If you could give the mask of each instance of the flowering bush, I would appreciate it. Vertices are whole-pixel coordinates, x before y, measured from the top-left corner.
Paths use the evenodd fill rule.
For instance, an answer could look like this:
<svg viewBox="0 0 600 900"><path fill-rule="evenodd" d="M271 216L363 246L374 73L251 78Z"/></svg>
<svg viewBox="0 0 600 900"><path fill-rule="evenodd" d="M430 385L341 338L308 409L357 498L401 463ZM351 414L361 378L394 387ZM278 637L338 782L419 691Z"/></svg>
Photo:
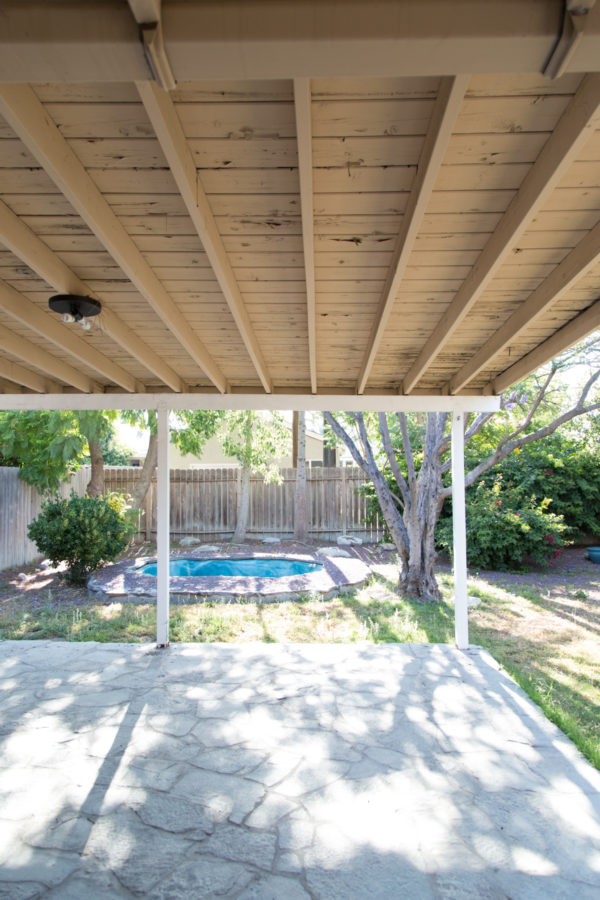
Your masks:
<svg viewBox="0 0 600 900"><path fill-rule="evenodd" d="M536 497L516 498L512 492L502 487L502 476L497 474L491 489L482 481L467 497L467 549L469 565L483 568L508 569L521 567L525 559L540 563L551 563L559 554L568 541L567 537L569 530L561 517L549 511L551 501L548 497L539 502ZM436 534L438 547L452 554L452 518L445 518L440 521Z"/></svg>
<svg viewBox="0 0 600 900"><path fill-rule="evenodd" d="M518 510L531 496L552 498L552 510L563 516L573 535L579 537L588 533L600 536L600 455L594 442L586 442L561 433L557 433L547 438L523 447L519 452L515 451L498 466L491 469L480 479L491 489L499 472L503 475L502 490L511 492L511 505ZM475 459L470 464L475 464L479 460Z"/></svg>
<svg viewBox="0 0 600 900"><path fill-rule="evenodd" d="M37 519L28 526L29 538L34 541L39 551L44 554L57 566L60 562L67 562L66 580L78 584L84 584L88 575L95 570L104 562L114 560L127 546L132 533L132 524L126 512L126 501L118 495L97 498L72 494L68 499L56 498L45 502Z"/></svg>

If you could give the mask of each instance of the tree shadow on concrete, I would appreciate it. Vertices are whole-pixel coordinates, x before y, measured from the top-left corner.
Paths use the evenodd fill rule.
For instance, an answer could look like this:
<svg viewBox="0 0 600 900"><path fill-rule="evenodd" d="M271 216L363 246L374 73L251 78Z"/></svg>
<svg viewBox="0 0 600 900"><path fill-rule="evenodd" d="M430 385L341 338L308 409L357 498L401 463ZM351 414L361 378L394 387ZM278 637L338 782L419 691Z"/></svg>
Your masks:
<svg viewBox="0 0 600 900"><path fill-rule="evenodd" d="M242 898L419 897L558 897L575 890L584 898L600 891L600 778L483 651L462 652L442 645L178 645L162 652L139 646L17 642L0 646L0 685L4 690L0 813L4 834L0 895L15 897L229 897Z"/></svg>

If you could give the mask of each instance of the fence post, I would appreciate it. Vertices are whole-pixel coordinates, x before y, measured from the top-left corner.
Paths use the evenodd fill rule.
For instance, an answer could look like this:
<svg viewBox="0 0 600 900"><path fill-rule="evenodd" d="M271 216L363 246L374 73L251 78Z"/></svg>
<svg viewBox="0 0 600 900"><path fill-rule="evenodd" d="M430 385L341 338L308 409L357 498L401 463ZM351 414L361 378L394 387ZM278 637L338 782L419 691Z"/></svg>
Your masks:
<svg viewBox="0 0 600 900"><path fill-rule="evenodd" d="M151 478L146 494L144 507L145 521L145 538L146 542L151 542L152 532L153 492L152 480Z"/></svg>
<svg viewBox="0 0 600 900"><path fill-rule="evenodd" d="M347 507L346 484L346 476L345 465L340 468L341 474L341 507L342 529L342 534L346 535L347 529Z"/></svg>

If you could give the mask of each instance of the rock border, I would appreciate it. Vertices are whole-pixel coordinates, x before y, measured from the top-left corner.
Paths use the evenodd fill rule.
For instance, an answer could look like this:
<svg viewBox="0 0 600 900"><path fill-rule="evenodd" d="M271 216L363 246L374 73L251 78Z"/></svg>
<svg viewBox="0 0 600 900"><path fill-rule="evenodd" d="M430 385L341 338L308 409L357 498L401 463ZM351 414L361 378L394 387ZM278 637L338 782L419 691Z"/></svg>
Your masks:
<svg viewBox="0 0 600 900"><path fill-rule="evenodd" d="M318 594L320 599L329 599L337 594L362 586L370 575L370 569L363 561L354 556L342 557L330 557L317 551L302 553L295 552L279 553L245 551L236 549L225 554L220 552L218 558L237 559L277 559L282 558L319 563L323 567L319 571L298 575L275 578L240 576L170 576L170 593L177 596L178 602L196 602L210 599L241 600L252 602L278 602L284 600L297 600L307 594ZM88 581L88 590L108 602L120 601L141 603L156 599L156 576L140 574L139 569L147 563L156 561L156 556L126 560L106 567L92 575ZM207 559L207 555L197 547L183 552L171 552L171 559Z"/></svg>

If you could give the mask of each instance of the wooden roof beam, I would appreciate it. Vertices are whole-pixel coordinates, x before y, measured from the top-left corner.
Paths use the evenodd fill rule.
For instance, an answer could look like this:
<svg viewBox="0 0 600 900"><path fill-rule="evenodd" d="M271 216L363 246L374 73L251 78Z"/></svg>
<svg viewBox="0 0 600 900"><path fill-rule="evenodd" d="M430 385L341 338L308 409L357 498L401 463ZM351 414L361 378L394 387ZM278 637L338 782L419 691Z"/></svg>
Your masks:
<svg viewBox="0 0 600 900"><path fill-rule="evenodd" d="M533 218L544 204L570 165L575 161L584 145L593 133L600 106L600 74L586 76L539 155L499 223L483 249L473 267L404 379L403 393L410 393L469 313Z"/></svg>
<svg viewBox="0 0 600 900"><path fill-rule="evenodd" d="M483 369L489 367L495 357L514 341L536 321L556 302L592 267L600 263L600 223L598 223L533 292L527 299L489 339L468 363L467 362L448 384L449 393L453 394L461 390Z"/></svg>
<svg viewBox="0 0 600 900"><path fill-rule="evenodd" d="M481 4L468 0L405 0L401 3L379 0L368 4L335 0L295 0L265 4L264 0L230 0L226 3L169 1L163 4L162 21L165 47L177 80L318 77L390 77L456 74L462 72L542 72L561 32L564 3L556 0L522 0L508 4L503 0L486 0ZM0 39L0 81L31 82L129 82L147 77L147 66L135 21L125 0L87 0L79 3L56 0L3 0ZM572 71L597 71L600 66L600 22L597 3L570 66Z"/></svg>
<svg viewBox="0 0 600 900"><path fill-rule="evenodd" d="M99 387L88 377L70 365L55 357L46 350L38 346L10 329L0 324L0 348L24 362L41 370L53 379L69 384L81 391L90 393L99 391Z"/></svg>
<svg viewBox="0 0 600 900"><path fill-rule="evenodd" d="M402 222L392 262L364 358L357 386L358 393L363 393L389 320L407 264L439 171L440 166L469 82L468 74L442 79L419 160L416 174Z"/></svg>
<svg viewBox="0 0 600 900"><path fill-rule="evenodd" d="M97 237L136 287L198 365L221 392L227 391L227 383L225 377L159 280L70 147L48 115L32 89L27 85L0 85L0 112Z"/></svg>
<svg viewBox="0 0 600 900"><path fill-rule="evenodd" d="M55 382L45 378L41 375L26 368L26 367L2 357L0 357L0 377L20 386L26 387L40 394L45 394L55 392L61 393L62 387Z"/></svg>
<svg viewBox="0 0 600 900"><path fill-rule="evenodd" d="M90 296L99 299L75 273L26 225L0 200L0 241L59 293L71 293ZM100 326L111 338L147 368L153 374L175 391L183 391L185 386L182 380L166 362L157 354L115 313L102 301L102 311L100 317Z"/></svg>
<svg viewBox="0 0 600 900"><path fill-rule="evenodd" d="M535 371L540 367L552 360L561 353L596 330L600 328L600 300L597 300L594 304L578 315L550 337L512 366L491 381L485 390L485 394L500 394L515 383Z"/></svg>
<svg viewBox="0 0 600 900"><path fill-rule="evenodd" d="M317 392L316 339L316 310L314 248L314 229L312 159L311 87L309 78L294 79L294 93L298 156L302 228L306 289L308 333L309 366L311 387L313 395Z"/></svg>
<svg viewBox="0 0 600 900"><path fill-rule="evenodd" d="M89 366L111 381L131 392L139 392L140 386L135 378L99 351L49 313L45 312L19 292L4 282L0 281L0 310L6 313ZM95 390L93 383L86 376L82 376L80 384L76 385L80 390ZM64 378L69 383L73 383L71 378Z"/></svg>
<svg viewBox="0 0 600 900"><path fill-rule="evenodd" d="M240 334L266 393L272 392L272 383L224 245L218 230L207 198L196 170L195 164L175 108L167 92L153 82L138 82L137 87L145 108L189 214L195 227Z"/></svg>

